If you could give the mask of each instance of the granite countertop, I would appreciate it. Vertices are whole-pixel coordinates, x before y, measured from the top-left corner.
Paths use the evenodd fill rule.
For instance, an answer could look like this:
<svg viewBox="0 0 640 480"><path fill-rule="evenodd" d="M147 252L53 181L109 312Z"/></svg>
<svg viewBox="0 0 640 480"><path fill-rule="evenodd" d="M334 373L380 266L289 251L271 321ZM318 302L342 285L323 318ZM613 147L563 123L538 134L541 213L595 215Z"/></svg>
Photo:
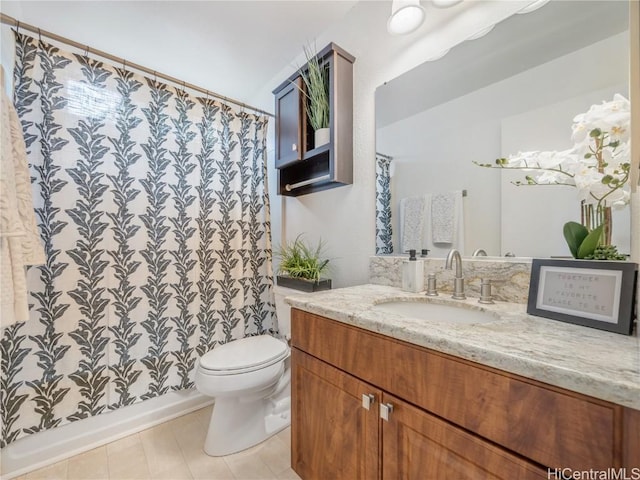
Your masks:
<svg viewBox="0 0 640 480"><path fill-rule="evenodd" d="M408 293L394 287L379 285L362 285L308 294L288 296L285 300L293 307L401 340L570 390L629 407L640 410L640 337L627 336L529 315L524 304L497 302L492 305L480 305L475 297L460 301L443 294L437 297L427 297L423 294ZM405 301L424 301L458 306L493 313L495 321L468 325L413 319L375 309L374 305L394 300Z"/></svg>

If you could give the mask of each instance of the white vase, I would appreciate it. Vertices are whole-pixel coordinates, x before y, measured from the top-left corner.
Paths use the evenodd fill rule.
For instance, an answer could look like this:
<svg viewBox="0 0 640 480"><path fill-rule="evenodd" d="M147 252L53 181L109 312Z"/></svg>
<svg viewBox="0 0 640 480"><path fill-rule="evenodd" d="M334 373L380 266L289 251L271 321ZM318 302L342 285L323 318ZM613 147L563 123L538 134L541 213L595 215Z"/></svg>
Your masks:
<svg viewBox="0 0 640 480"><path fill-rule="evenodd" d="M314 147L316 148L325 144L329 143L330 139L330 128L322 128L314 131Z"/></svg>

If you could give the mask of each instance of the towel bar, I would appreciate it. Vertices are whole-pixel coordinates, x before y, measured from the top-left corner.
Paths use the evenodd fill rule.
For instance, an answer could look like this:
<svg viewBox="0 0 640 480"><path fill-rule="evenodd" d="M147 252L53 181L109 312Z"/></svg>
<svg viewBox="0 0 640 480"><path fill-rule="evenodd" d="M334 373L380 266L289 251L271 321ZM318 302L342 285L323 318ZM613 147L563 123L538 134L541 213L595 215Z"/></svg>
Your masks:
<svg viewBox="0 0 640 480"><path fill-rule="evenodd" d="M299 182L292 184L285 184L285 190L288 191L308 185L321 182L330 179L330 173L322 176Z"/></svg>

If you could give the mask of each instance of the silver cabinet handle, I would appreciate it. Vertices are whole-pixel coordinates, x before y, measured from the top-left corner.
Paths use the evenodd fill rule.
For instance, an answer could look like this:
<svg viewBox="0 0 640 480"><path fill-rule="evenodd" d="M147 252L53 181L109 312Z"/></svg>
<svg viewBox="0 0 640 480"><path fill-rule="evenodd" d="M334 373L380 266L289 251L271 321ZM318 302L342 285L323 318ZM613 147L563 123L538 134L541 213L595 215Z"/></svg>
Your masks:
<svg viewBox="0 0 640 480"><path fill-rule="evenodd" d="M297 151L297 144L293 143L292 146L292 151Z"/></svg>
<svg viewBox="0 0 640 480"><path fill-rule="evenodd" d="M366 410L370 410L371 405L375 403L375 395L371 394L362 394L362 407L366 409Z"/></svg>
<svg viewBox="0 0 640 480"><path fill-rule="evenodd" d="M383 420L388 421L391 413L393 410L393 405L389 403L381 403L380 406L380 416Z"/></svg>

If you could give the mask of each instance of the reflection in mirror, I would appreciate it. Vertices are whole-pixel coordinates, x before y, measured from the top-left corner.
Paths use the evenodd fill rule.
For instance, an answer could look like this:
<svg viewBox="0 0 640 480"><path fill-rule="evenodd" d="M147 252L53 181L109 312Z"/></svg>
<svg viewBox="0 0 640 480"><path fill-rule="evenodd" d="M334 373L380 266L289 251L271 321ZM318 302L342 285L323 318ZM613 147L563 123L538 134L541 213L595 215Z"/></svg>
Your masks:
<svg viewBox="0 0 640 480"><path fill-rule="evenodd" d="M382 238L381 220L377 220L377 253L402 253L410 243L418 250L429 248L432 256L444 256L450 248L457 248L466 255L481 247L491 256L516 255L534 257L571 256L562 234L562 226L568 221L580 221L580 204L575 187L544 185L516 187L510 182L524 179L524 173L481 168L471 162L492 163L497 158L529 150L562 150L572 147L571 126L574 116L620 93L628 98L629 45L628 28L628 3L624 1L562 1L556 0L531 13L513 16L500 23L483 38L462 43L440 60L423 64L378 88L376 92L376 152L390 159L387 165L391 239ZM613 242L622 253L630 253L630 214L628 206L613 213ZM433 214L443 210L447 242L433 242L435 233L442 232L442 214L439 222ZM380 200L385 198L379 175L376 182L377 213L385 211ZM417 226L406 214L408 209L424 213L423 219ZM468 195L459 200L464 189Z"/></svg>
<svg viewBox="0 0 640 480"><path fill-rule="evenodd" d="M391 181L390 171L392 158L383 154L376 154L376 254L389 254L393 253L392 231L391 187L390 183Z"/></svg>

